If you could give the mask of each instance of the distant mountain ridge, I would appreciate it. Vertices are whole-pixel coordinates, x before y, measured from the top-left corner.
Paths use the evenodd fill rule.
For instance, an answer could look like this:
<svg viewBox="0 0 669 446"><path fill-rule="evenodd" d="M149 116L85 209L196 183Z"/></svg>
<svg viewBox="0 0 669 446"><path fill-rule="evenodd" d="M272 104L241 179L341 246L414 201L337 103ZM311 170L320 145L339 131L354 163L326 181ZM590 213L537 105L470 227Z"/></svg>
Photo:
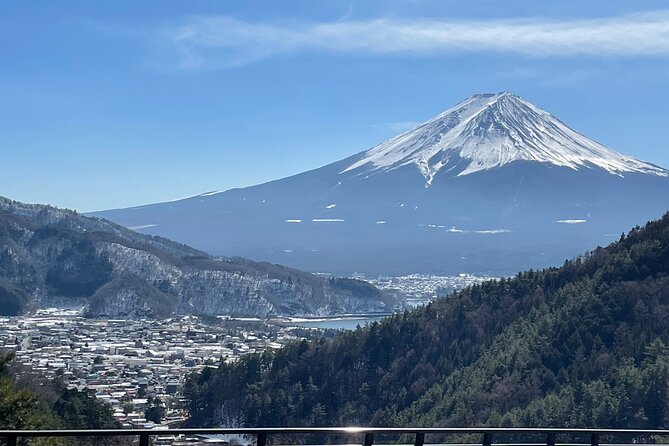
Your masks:
<svg viewBox="0 0 669 446"><path fill-rule="evenodd" d="M2 314L18 314L32 308L50 306L73 307L85 306L85 314L94 317L166 317L173 314L223 314L260 316L273 315L326 315L342 313L389 311L394 303L387 300L372 286L356 287L337 281L329 281L301 271L272 264L255 262L243 259L216 259L203 252L163 238L139 234L109 221L82 216L72 211L41 205L25 204L0 197L0 301Z"/></svg>
<svg viewBox="0 0 669 446"><path fill-rule="evenodd" d="M511 274L522 269L558 264L595 244L606 245L627 228L657 217L669 209L669 172L664 168L618 153L572 130L556 118L518 96L506 92L472 96L424 124L361 153L311 171L256 186L206 194L172 202L93 213L144 232L165 236L216 254L235 255L281 263L309 270L344 274L360 271L374 274L441 273L477 272L495 275Z"/></svg>

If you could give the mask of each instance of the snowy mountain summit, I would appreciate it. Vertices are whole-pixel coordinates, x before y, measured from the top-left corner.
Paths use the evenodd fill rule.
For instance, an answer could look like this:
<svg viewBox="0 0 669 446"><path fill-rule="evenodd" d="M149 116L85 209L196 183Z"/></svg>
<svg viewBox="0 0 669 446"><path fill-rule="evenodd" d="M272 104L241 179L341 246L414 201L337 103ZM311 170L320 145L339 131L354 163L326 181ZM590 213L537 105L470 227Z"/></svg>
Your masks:
<svg viewBox="0 0 669 446"><path fill-rule="evenodd" d="M426 180L426 186L430 185L438 173L450 176L462 176L503 166L515 161L530 161L549 164L578 170L584 168L600 168L612 174L622 176L631 172L663 176L669 176L669 171L649 163L629 157L606 147L578 133L547 112L508 91L495 94L477 94L466 99L432 119L363 153L359 159L341 172L358 171L362 174L379 173L414 163Z"/></svg>

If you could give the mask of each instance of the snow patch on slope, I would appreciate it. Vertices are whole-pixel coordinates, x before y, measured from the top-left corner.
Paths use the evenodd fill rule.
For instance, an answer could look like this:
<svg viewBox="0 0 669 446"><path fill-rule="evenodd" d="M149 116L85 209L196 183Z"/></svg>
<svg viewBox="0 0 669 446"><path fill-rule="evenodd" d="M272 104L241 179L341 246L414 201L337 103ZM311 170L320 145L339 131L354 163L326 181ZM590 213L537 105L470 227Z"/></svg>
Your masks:
<svg viewBox="0 0 669 446"><path fill-rule="evenodd" d="M155 227L158 225L156 224L143 224L145 225L141 225L128 227L128 229L135 231L139 230L144 229Z"/></svg>

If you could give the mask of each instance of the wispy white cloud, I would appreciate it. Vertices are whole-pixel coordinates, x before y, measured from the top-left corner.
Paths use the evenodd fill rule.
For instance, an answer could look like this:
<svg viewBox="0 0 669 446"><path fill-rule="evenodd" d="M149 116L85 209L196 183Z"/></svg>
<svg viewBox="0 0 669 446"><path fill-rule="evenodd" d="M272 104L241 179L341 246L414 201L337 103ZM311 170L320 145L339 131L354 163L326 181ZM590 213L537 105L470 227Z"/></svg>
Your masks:
<svg viewBox="0 0 669 446"><path fill-rule="evenodd" d="M562 20L533 19L501 20L407 20L383 19L358 21L347 19L326 23L268 23L243 21L229 16L191 16L181 23L161 28L158 37L163 43L167 42L178 57L178 65L184 69L222 68L241 65L274 55L307 51L325 51L337 53L396 54L438 54L480 52L503 52L535 57L588 55L595 56L669 56L669 10L594 19Z"/></svg>
<svg viewBox="0 0 669 446"><path fill-rule="evenodd" d="M397 133L405 132L414 128L422 123L418 121L398 121L396 122L390 122L375 124L372 126L379 129L388 130Z"/></svg>

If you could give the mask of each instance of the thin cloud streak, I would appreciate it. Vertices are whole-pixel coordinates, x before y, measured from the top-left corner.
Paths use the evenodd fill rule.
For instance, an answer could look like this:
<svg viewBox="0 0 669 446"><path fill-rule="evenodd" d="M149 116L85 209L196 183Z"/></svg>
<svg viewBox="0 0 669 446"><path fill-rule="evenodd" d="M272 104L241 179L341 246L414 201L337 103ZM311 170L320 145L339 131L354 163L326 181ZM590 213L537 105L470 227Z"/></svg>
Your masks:
<svg viewBox="0 0 669 446"><path fill-rule="evenodd" d="M308 51L323 51L332 53L421 55L484 52L511 53L532 57L571 56L669 56L669 9L654 12L595 19L564 20L560 21L540 19L496 20L414 20L408 21L385 19L359 21L345 20L328 23L298 23L284 24L248 22L227 16L214 15L189 17L179 24L162 28L158 36L160 40L169 44L177 56L179 67L185 69L227 68L247 64L270 56Z"/></svg>
<svg viewBox="0 0 669 446"><path fill-rule="evenodd" d="M404 132L412 129L416 127L422 123L418 121L398 121L396 122L389 122L377 124L374 124L373 127L378 129L389 130L396 133Z"/></svg>

